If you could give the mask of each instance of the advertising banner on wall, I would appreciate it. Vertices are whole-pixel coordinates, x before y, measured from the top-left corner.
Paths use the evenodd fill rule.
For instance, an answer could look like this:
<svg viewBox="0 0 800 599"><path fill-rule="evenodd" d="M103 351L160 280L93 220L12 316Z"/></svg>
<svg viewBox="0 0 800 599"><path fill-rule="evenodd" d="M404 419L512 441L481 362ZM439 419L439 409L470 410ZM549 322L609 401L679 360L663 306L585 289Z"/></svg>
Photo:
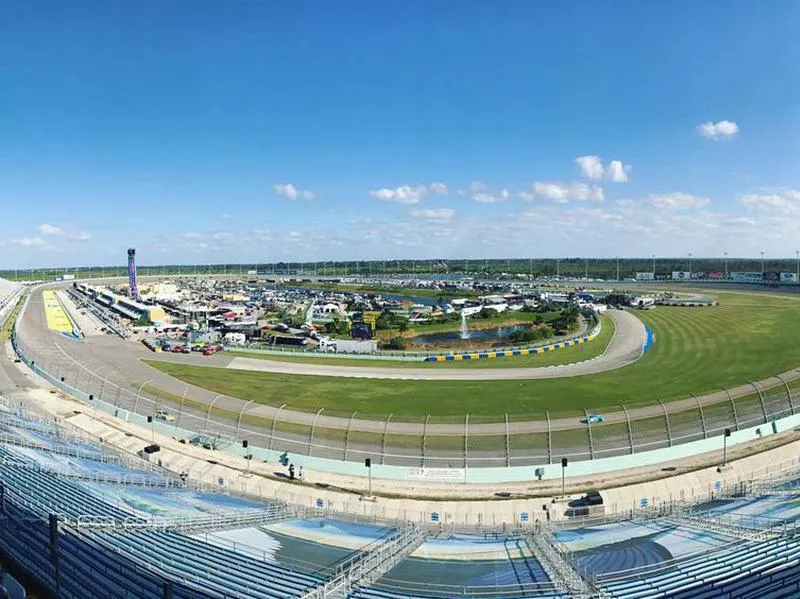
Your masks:
<svg viewBox="0 0 800 599"><path fill-rule="evenodd" d="M774 272L770 271L768 272L764 272L763 274L763 278L765 281L776 282L780 281L780 273L778 272Z"/></svg>
<svg viewBox="0 0 800 599"><path fill-rule="evenodd" d="M752 283L763 282L763 274L760 272L732 272L731 275L732 280L738 282Z"/></svg>
<svg viewBox="0 0 800 599"><path fill-rule="evenodd" d="M686 271L673 271L672 274L672 280L690 280L691 278L691 273Z"/></svg>
<svg viewBox="0 0 800 599"><path fill-rule="evenodd" d="M788 272L782 272L780 277L780 281L784 283L797 283L798 281L797 274Z"/></svg>
<svg viewBox="0 0 800 599"><path fill-rule="evenodd" d="M639 281L651 281L655 280L655 276L654 273L650 272L637 272L636 275L636 280Z"/></svg>
<svg viewBox="0 0 800 599"><path fill-rule="evenodd" d="M464 469L440 468L409 468L408 474L410 479L424 481L449 482L464 482L466 473Z"/></svg>
<svg viewBox="0 0 800 599"><path fill-rule="evenodd" d="M713 272L709 272L708 275L708 279L713 280L721 280L725 278L725 273L723 272L715 271Z"/></svg>

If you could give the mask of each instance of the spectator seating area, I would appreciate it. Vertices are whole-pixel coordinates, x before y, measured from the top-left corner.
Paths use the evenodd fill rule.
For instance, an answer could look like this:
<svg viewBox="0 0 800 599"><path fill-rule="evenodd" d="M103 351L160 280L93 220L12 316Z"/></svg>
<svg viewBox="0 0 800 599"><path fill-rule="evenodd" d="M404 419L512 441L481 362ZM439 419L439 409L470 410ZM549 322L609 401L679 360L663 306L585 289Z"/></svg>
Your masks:
<svg viewBox="0 0 800 599"><path fill-rule="evenodd" d="M217 489L200 488L137 457L118 453L45 418L6 403L0 403L0 551L44 590L60 597L139 598L295 597L322 596L325 585L342 577L349 565L397 539L398 523L358 523L292 510L288 505L232 495ZM476 596L491 598L560 598L587 596L639 599L661 597L709 599L757 596L761 599L800 596L800 537L794 524L798 517L796 482L759 490L758 494L714 501L691 509L556 531L544 528L503 532L459 533L431 527L379 576L347 586L349 597L368 599L433 598ZM542 544L533 535L552 535L554 554L540 555ZM568 570L584 583L578 594ZM555 554L565 568L552 566Z"/></svg>

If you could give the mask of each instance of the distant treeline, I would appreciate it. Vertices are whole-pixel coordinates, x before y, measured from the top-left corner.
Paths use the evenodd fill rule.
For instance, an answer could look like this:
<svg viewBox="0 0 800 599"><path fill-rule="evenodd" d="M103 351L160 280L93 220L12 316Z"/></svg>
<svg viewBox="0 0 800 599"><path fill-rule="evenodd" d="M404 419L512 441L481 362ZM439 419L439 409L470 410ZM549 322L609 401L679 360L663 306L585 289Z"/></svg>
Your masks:
<svg viewBox="0 0 800 599"><path fill-rule="evenodd" d="M607 279L632 278L638 272L654 272L658 278L668 278L673 271L710 272L738 271L751 272L796 272L798 264L796 258L778 259L762 259L732 258L722 258L619 258L507 259L409 260L295 262L248 264L177 265L138 266L139 276L203 275L212 274L236 275L246 278L250 276L321 276L340 277L394 275L464 275L478 277L488 277L525 275L533 277L555 277ZM33 280L52 280L60 276L73 275L77 278L127 277L127 265L109 266L0 270L0 278L20 281Z"/></svg>

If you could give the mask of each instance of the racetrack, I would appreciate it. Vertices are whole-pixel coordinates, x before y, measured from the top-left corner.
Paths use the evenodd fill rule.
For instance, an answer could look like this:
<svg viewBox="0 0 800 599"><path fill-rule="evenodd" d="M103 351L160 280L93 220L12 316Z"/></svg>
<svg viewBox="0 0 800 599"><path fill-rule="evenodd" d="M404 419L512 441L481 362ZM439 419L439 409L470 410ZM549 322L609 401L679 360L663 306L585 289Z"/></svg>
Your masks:
<svg viewBox="0 0 800 599"><path fill-rule="evenodd" d="M448 420L370 419L321 411L317 414L291 409L291 396L284 399L289 405L268 405L227 396L186 384L141 362L145 359L206 366L229 367L234 360L228 356L153 354L140 344L103 334L79 341L68 339L47 329L40 290L34 292L20 325L20 338L27 353L52 375L124 409L148 415L164 405L179 416L180 427L198 431L217 431L230 438L248 438L253 445L276 447L295 453L346 460L362 460L365 456L375 458L381 463L409 466L446 466L455 465L486 466L540 464L559 456L581 459L630 453L632 446L653 449L717 433L724 427L765 422L767 409L773 415L787 409L785 400L768 402L763 417L760 408L749 412L737 400L736 413L723 413L714 407L754 393L745 386L669 403L669 408L653 404L606 412L606 425L588 428L576 417L530 420L484 421L456 416ZM400 378L428 378L435 374L454 381L474 372L477 380L508 378L536 378L531 372L566 373L571 366L470 371L428 368L409 375L414 369L374 373ZM622 362L637 359L641 351L641 322L629 313L615 313L617 329L627 329L607 350L605 368L619 368ZM364 376L364 368L266 361L281 367L344 369L346 373L333 376ZM284 374L332 376L330 371L280 372ZM682 411L665 422L666 411ZM525 371L525 376L517 377L516 370ZM599 358L584 365L599 363Z"/></svg>
<svg viewBox="0 0 800 599"><path fill-rule="evenodd" d="M608 314L615 324L615 332L605 352L600 356L591 360L558 366L493 369L470 369L402 368L404 369L366 366L340 366L321 363L316 364L240 357L233 358L226 367L232 369L275 373L280 374L408 380L491 380L561 378L599 373L620 368L636 361L641 357L647 336L646 330L642 322L629 312L609 309ZM535 363L535 355L530 359Z"/></svg>

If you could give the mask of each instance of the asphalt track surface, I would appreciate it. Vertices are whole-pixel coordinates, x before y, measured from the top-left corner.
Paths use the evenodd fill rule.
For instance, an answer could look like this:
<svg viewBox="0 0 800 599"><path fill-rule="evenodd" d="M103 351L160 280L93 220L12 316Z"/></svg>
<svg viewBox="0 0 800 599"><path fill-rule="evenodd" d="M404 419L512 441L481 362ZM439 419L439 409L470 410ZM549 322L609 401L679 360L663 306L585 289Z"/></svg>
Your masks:
<svg viewBox="0 0 800 599"><path fill-rule="evenodd" d="M227 368L280 374L410 380L491 380L561 378L599 373L623 367L638 360L642 354L647 335L646 329L640 320L627 311L609 310L608 314L615 323L615 331L604 354L593 359L560 366L505 368L497 369L402 368L361 366L340 366L324 364L324 357L317 364L256 358L236 357L229 361Z"/></svg>
<svg viewBox="0 0 800 599"><path fill-rule="evenodd" d="M310 434L269 430L248 423L242 416L256 416L304 426L371 433L423 436L422 423L347 417L291 410L291 397L284 406L265 405L216 394L208 390L188 385L143 363L143 359L209 366L230 366L238 358L222 355L208 357L197 354L153 354L141 344L110 335L94 335L81 340L69 339L47 328L40 289L32 294L19 326L19 339L24 351L47 371L84 391L122 408L142 414L152 414L166 403L138 392L143 384L186 398L197 404L179 406L166 402L168 408L179 416L179 427L197 431L217 432L230 439L248 439L255 445L334 459L361 460L366 456L387 455L383 464L449 466L464 458L461 451L420 449L400 449L392 451L380 446L313 439L313 448L309 450ZM570 368L598 368L581 374L618 368L640 356L644 328L639 320L627 312L611 312L618 329L604 356L584 363L558 367L521 368L519 377L515 369L483 370L421 370L419 376L378 367L372 375L402 378L460 378L474 375L477 380L508 378L535 378L535 372L552 371L563 377L580 373ZM578 418L505 422L500 414L497 422L469 424L469 435L510 435L588 429ZM501 466L541 463L549 454L528 450L515 456L507 449L469 451L469 465ZM669 411L685 410L753 393L753 386L745 386L669 403ZM369 368L339 367L311 364L249 360L259 365L297 368L301 370L282 373L332 376L331 368L345 377L355 370L362 377ZM665 408L657 403L634 408L605 413L607 423L619 423L663 416ZM557 455L586 460L593 452L588 434L569 441L573 445L559 447ZM424 435L464 436L465 424L434 422L424 426ZM18 366L5 359L5 388L24 384L27 377L20 375ZM652 449L669 444L662 433L651 437L637 437L636 442ZM631 453L628 441L624 437L607 446L605 455ZM234 419L213 415L207 406L226 409L240 416ZM684 439L703 438L698 424L693 422ZM796 370L785 374L791 379L800 373ZM681 432L672 430L676 439ZM731 423L715 423L719 427Z"/></svg>

